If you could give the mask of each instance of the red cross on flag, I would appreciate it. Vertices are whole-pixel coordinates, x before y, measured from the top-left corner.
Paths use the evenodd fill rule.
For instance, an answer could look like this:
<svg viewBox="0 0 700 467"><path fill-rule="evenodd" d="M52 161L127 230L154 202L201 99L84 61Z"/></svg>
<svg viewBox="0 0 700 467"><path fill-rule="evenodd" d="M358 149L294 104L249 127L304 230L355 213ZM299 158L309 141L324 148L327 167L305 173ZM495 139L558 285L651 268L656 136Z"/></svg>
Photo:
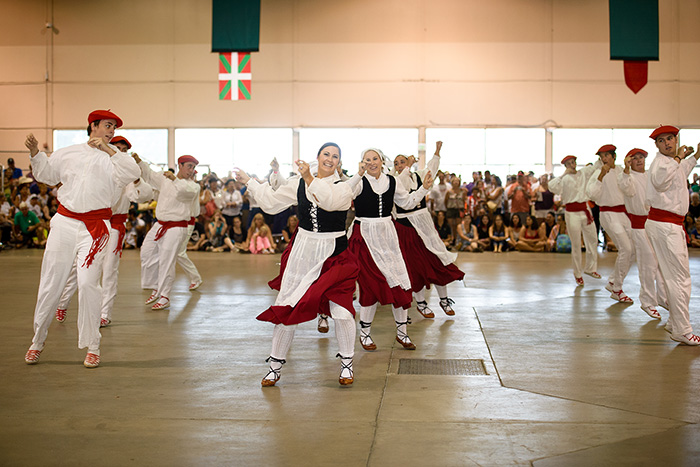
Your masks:
<svg viewBox="0 0 700 467"><path fill-rule="evenodd" d="M251 58L250 53L227 52L219 54L219 100L250 100L251 96Z"/></svg>

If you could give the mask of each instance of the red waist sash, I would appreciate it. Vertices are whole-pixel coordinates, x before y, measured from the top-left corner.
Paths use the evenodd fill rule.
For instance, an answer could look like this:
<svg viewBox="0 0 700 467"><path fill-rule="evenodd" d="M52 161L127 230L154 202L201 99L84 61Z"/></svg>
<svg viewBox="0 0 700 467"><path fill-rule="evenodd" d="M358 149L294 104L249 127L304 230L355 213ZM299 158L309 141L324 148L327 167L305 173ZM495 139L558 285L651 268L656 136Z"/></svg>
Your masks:
<svg viewBox="0 0 700 467"><path fill-rule="evenodd" d="M161 225L156 235L154 240L157 241L164 236L167 231L172 228L179 227L187 228L189 220L183 220L179 221L158 221Z"/></svg>
<svg viewBox="0 0 700 467"><path fill-rule="evenodd" d="M599 206L600 212L609 212L626 213L626 210L624 205L618 205L616 206Z"/></svg>
<svg viewBox="0 0 700 467"><path fill-rule="evenodd" d="M191 217L187 223L189 225L195 225L195 217Z"/></svg>
<svg viewBox="0 0 700 467"><path fill-rule="evenodd" d="M659 222L664 222L671 223L682 226L684 220L684 216L667 211L651 207L649 212L648 219Z"/></svg>
<svg viewBox="0 0 700 467"><path fill-rule="evenodd" d="M103 221L111 219L112 213L110 208L101 209L82 213L76 213L71 211L59 204L58 213L64 216L83 222L93 239L90 250L82 266L89 267L93 262L95 257L107 244L109 237L109 230Z"/></svg>
<svg viewBox="0 0 700 467"><path fill-rule="evenodd" d="M647 218L647 216L637 215L632 214L628 212L627 211L627 216L630 220L632 229L644 229Z"/></svg>
<svg viewBox="0 0 700 467"><path fill-rule="evenodd" d="M129 214L114 214L110 219L110 223L111 227L119 232L117 245L113 253L117 254L121 257L123 247L123 243L126 231L125 224Z"/></svg>
<svg viewBox="0 0 700 467"><path fill-rule="evenodd" d="M594 221L591 212L589 211L587 203L583 202L577 202L575 203L567 203L565 206L565 210L569 212L584 212L586 216L587 220L587 224L591 224Z"/></svg>

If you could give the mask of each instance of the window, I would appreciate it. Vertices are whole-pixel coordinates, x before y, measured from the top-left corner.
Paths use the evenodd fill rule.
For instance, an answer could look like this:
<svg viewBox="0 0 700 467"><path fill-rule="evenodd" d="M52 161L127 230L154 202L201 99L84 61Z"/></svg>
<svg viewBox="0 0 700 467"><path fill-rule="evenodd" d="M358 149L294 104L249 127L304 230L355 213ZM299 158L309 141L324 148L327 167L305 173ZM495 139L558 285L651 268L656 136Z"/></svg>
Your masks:
<svg viewBox="0 0 700 467"><path fill-rule="evenodd" d="M163 167L167 165L168 149L168 129L137 129L127 130L117 129L114 136L122 136L129 140L132 145L130 152L136 152L144 160L156 165ZM54 149L87 142L88 138L86 130L55 130L53 135L54 143Z"/></svg>
<svg viewBox="0 0 700 467"><path fill-rule="evenodd" d="M343 167L351 174L357 173L362 151L371 147L379 149L392 161L399 154L418 156L418 129L359 129L355 128L315 129L304 128L299 130L299 159L310 162L316 158L319 149L325 142L334 142L340 146Z"/></svg>

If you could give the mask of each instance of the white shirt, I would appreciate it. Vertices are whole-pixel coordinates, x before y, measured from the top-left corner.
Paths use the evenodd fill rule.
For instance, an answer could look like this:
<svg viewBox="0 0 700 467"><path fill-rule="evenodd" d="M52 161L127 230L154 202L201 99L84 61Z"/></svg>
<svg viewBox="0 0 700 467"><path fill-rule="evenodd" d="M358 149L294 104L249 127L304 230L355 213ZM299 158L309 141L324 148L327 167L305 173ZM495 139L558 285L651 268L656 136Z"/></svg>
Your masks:
<svg viewBox="0 0 700 467"><path fill-rule="evenodd" d="M554 193L561 196L561 200L563 204L587 202L590 199L586 193L586 185L592 173L603 166L599 159L594 165L584 167L580 169L574 174L564 174L549 181L549 190Z"/></svg>
<svg viewBox="0 0 700 467"><path fill-rule="evenodd" d="M673 159L658 152L649 169L648 181L646 195L648 204L652 207L674 213L683 216L689 211L689 196L687 186L687 179L697 162L694 156L687 157L679 164Z"/></svg>
<svg viewBox="0 0 700 467"><path fill-rule="evenodd" d="M117 203L115 203L112 207L113 214L124 214L128 213L129 207L131 202L142 203L149 201L153 199L153 189L149 184L140 179L140 183L136 185L132 182L125 186Z"/></svg>
<svg viewBox="0 0 700 467"><path fill-rule="evenodd" d="M100 209L110 208L117 202L124 186L139 178L140 171L132 157L110 145L116 152L111 158L106 152L91 147L86 143L66 147L55 151L49 158L43 151L30 158L36 180L49 185L55 185L62 183L57 195L58 201L70 211L78 213L83 213Z"/></svg>
<svg viewBox="0 0 700 467"><path fill-rule="evenodd" d="M348 181L353 190L353 198L358 196L362 191L363 187L362 178L366 178L369 182L372 189L379 196L388 190L390 185L389 176L383 173L377 178L366 173L362 177L356 174ZM419 189L410 194L401 182L397 181L394 197L394 203L404 209L412 209L427 195L428 191L424 185Z"/></svg>
<svg viewBox="0 0 700 467"><path fill-rule="evenodd" d="M240 214L243 201L242 194L237 190L235 188L233 192L229 192L228 190L224 190L222 198L223 202L222 214L229 216L236 216ZM230 203L234 203L237 205L234 207L226 207Z"/></svg>
<svg viewBox="0 0 700 467"><path fill-rule="evenodd" d="M624 171L621 167L615 166L604 176L602 181L598 180L601 170L599 169L594 172L587 185L587 193L591 200L601 207L605 206L608 207L624 205L624 196L619 187L617 181L618 175Z"/></svg>
<svg viewBox="0 0 700 467"><path fill-rule="evenodd" d="M145 181L150 184L153 188L159 191L155 214L158 220L170 222L175 221L189 220L195 212L199 213L199 198L200 186L195 181L176 178L174 181L166 178L162 172L157 173L152 171L146 162L142 161L139 164L142 171L142 175Z"/></svg>
<svg viewBox="0 0 700 467"><path fill-rule="evenodd" d="M332 176L321 178L315 178L306 188L307 198L315 205L326 211L344 211L350 208L353 196L350 187L346 182L334 183L340 179L336 172ZM293 205L297 205L297 195L299 176L290 177L288 182L280 186L276 191L266 182L260 183L252 178L247 184L248 189L264 212L273 215L281 212Z"/></svg>
<svg viewBox="0 0 700 467"><path fill-rule="evenodd" d="M649 207L646 201L646 189L648 181L647 173L630 170L630 174L625 174L623 170L617 177L618 185L624 196L624 203L627 212L634 215L644 216L648 216Z"/></svg>
<svg viewBox="0 0 700 467"><path fill-rule="evenodd" d="M413 190L417 189L417 180L413 173L409 169L407 166L400 174L396 176L397 180L408 190ZM440 156L434 155L424 169L415 171L420 177L423 182L428 172L430 172L432 177L435 178L440 165ZM444 202L444 193L443 195L443 204Z"/></svg>

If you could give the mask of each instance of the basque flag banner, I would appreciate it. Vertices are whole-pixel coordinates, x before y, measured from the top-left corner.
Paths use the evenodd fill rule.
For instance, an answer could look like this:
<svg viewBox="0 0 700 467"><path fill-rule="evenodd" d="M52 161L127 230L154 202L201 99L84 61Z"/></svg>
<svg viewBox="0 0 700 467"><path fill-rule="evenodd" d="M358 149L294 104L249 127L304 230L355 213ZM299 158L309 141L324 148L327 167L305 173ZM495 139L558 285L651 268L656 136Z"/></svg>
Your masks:
<svg viewBox="0 0 700 467"><path fill-rule="evenodd" d="M219 100L251 100L251 57L249 52L228 52L219 54Z"/></svg>

